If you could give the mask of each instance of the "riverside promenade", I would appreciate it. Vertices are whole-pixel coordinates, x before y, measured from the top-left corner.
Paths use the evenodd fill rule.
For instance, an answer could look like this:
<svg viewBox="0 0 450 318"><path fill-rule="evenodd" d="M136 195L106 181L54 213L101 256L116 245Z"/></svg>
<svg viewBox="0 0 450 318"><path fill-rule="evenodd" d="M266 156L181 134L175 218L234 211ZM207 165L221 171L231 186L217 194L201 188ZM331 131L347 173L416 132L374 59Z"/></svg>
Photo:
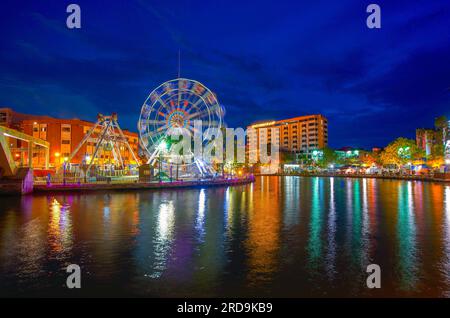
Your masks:
<svg viewBox="0 0 450 318"><path fill-rule="evenodd" d="M450 183L450 174L437 173L433 175L413 175L391 174L370 174L348 173L338 173L322 172L320 173L288 173L266 174L255 174L255 176L287 176L310 177L325 177L358 178L374 178L381 179L404 180L420 181L437 182Z"/></svg>
<svg viewBox="0 0 450 318"><path fill-rule="evenodd" d="M254 175L235 178L223 178L198 180L163 182L137 182L122 183L124 182L116 183L87 183L45 184L35 184L34 187L33 192L37 193L44 192L65 192L63 191L72 192L86 192L112 190L112 191L131 190L156 189L167 189L188 188L203 187L226 186L230 186L241 185L251 183L255 180Z"/></svg>

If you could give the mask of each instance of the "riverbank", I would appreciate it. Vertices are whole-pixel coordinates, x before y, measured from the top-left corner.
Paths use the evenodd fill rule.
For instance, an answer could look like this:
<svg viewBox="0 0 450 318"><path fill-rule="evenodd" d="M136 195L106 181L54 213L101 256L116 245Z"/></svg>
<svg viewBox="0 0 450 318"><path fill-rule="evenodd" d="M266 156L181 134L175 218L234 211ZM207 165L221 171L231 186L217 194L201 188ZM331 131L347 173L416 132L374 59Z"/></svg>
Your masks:
<svg viewBox="0 0 450 318"><path fill-rule="evenodd" d="M415 175L389 175L367 174L348 174L326 173L311 173L289 174L281 174L257 174L254 176L287 176L310 177L335 177L340 178L338 177L345 178L369 178L384 179L401 180L422 181L433 182L450 183L450 178L444 178L444 175L442 173L442 177L438 177L423 175L425 176Z"/></svg>
<svg viewBox="0 0 450 318"><path fill-rule="evenodd" d="M198 187L230 186L241 185L251 183L255 180L254 176L248 176L248 177L224 179L212 179L206 180L184 181L162 182L150 182L146 183L142 182L124 183L90 183L66 184L34 185L33 192L37 193L44 192L59 192L63 191L68 192L85 192L110 190L114 191L129 190L161 189L193 188Z"/></svg>

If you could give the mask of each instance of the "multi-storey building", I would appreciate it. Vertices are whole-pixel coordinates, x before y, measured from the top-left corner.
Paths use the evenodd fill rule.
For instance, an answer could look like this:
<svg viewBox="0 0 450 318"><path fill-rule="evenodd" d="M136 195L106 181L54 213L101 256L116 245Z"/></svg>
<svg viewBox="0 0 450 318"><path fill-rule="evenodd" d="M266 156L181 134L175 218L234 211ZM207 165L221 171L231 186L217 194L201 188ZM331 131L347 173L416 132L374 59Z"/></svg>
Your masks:
<svg viewBox="0 0 450 318"><path fill-rule="evenodd" d="M30 115L18 113L9 108L0 108L0 124L23 132L29 135L48 141L50 144L50 165L57 166L64 162L71 154L79 144L89 130L93 127L94 123L78 119L62 119L45 116ZM94 154L98 135L100 128L96 128L92 136L80 149L72 159L70 163L81 163ZM138 155L138 134L124 129L123 132L134 153ZM124 145L120 150L122 158L125 164L135 164L132 156ZM39 148L33 152L33 166L39 166L41 162L44 163L44 153L41 154ZM111 158L112 154L106 151L99 156L106 162ZM18 144L11 146L20 148L20 140Z"/></svg>
<svg viewBox="0 0 450 318"><path fill-rule="evenodd" d="M248 142L257 145L268 143L268 145L275 143L281 150L311 155L314 150L321 149L328 145L328 121L323 115L317 114L297 117L283 120L258 123L248 126Z"/></svg>
<svg viewBox="0 0 450 318"><path fill-rule="evenodd" d="M437 140L437 131L432 129L416 129L416 143L417 145L420 149L424 150L427 156L431 154L433 145L435 145Z"/></svg>

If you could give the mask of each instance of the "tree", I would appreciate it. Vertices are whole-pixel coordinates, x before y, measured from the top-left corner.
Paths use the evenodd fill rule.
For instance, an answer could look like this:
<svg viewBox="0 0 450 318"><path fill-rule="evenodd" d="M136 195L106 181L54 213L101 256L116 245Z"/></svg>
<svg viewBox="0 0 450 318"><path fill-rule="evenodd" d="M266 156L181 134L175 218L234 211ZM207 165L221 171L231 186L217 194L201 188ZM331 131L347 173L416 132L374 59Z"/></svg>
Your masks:
<svg viewBox="0 0 450 318"><path fill-rule="evenodd" d="M375 164L378 164L380 160L380 157L378 153L374 152L366 151L362 151L359 157L360 162L364 165L369 167Z"/></svg>
<svg viewBox="0 0 450 318"><path fill-rule="evenodd" d="M399 166L407 164L407 163L422 159L425 155L423 151L418 148L414 140L409 139L400 137L395 140L388 145L382 152L380 156L380 160L383 165L395 165Z"/></svg>
<svg viewBox="0 0 450 318"><path fill-rule="evenodd" d="M448 123L447 118L446 116L441 116L435 119L436 139L436 143L433 147L431 152L432 158L433 159L437 159L444 156L444 131L447 127Z"/></svg>
<svg viewBox="0 0 450 318"><path fill-rule="evenodd" d="M312 159L307 156L306 154L302 153L297 155L297 159L296 161L301 164L304 165L310 165L312 163Z"/></svg>
<svg viewBox="0 0 450 318"><path fill-rule="evenodd" d="M319 166L324 168L329 166L331 164L335 164L338 158L338 157L335 151L332 149L328 147L324 147L322 150L322 154L321 158L317 162Z"/></svg>
<svg viewBox="0 0 450 318"><path fill-rule="evenodd" d="M296 161L296 153L291 151L288 151L280 149L280 162L283 163L291 163Z"/></svg>
<svg viewBox="0 0 450 318"><path fill-rule="evenodd" d="M435 129L438 130L442 130L447 127L447 123L448 121L446 116L441 116L435 119Z"/></svg>

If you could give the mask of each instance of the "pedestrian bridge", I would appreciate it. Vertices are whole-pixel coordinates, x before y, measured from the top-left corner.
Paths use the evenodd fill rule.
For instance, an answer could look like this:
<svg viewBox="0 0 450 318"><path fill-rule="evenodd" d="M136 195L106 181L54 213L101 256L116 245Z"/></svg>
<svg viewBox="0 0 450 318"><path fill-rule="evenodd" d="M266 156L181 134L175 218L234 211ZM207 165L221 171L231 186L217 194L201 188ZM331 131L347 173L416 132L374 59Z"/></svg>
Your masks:
<svg viewBox="0 0 450 318"><path fill-rule="evenodd" d="M33 152L38 147L44 148L45 152L44 167L48 170L49 160L49 143L46 141L26 134L11 128L0 126L0 177L10 177L16 175L18 168L26 167L33 168ZM20 147L13 147L14 144L20 144ZM19 139L20 143L16 142Z"/></svg>

